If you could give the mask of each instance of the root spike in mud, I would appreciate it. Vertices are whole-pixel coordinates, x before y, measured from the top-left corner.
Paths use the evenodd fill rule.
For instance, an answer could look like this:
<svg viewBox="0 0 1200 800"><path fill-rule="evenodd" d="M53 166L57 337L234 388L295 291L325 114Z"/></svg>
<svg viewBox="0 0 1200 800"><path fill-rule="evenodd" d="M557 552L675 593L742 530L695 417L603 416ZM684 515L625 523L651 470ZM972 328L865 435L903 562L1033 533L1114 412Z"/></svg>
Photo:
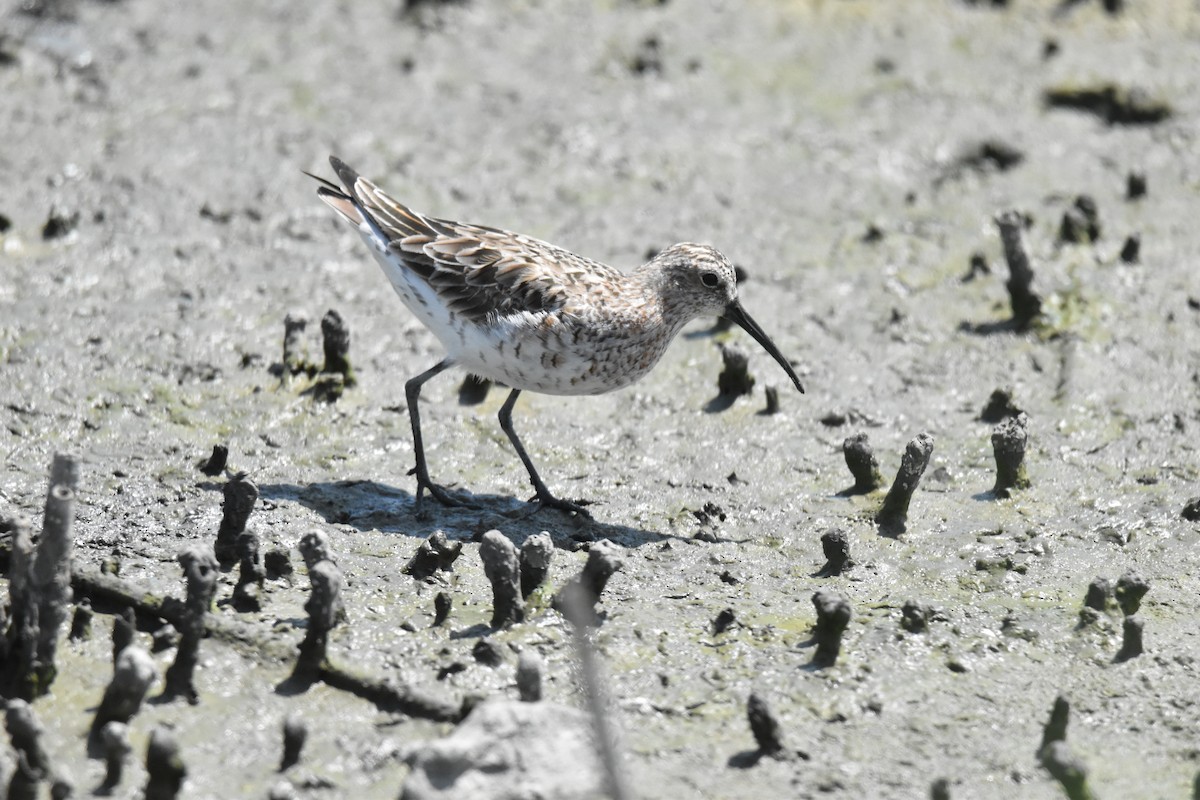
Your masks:
<svg viewBox="0 0 1200 800"><path fill-rule="evenodd" d="M303 338L308 322L307 316L302 311L294 311L287 314L284 321L285 330L282 353L283 379L287 380L291 375L296 375L305 370L307 361L303 346Z"/></svg>
<svg viewBox="0 0 1200 800"><path fill-rule="evenodd" d="M1114 598L1112 583L1101 576L1097 576L1088 585L1083 602L1084 608L1103 613L1107 610L1108 602Z"/></svg>
<svg viewBox="0 0 1200 800"><path fill-rule="evenodd" d="M735 345L725 345L720 349L724 368L718 377L718 396L731 399L751 393L756 382L754 377L749 373L749 352Z"/></svg>
<svg viewBox="0 0 1200 800"><path fill-rule="evenodd" d="M841 530L830 530L821 535L822 551L827 561L817 574L818 577L831 577L838 576L853 566L854 562L851 557L849 540L845 532Z"/></svg>
<svg viewBox="0 0 1200 800"><path fill-rule="evenodd" d="M343 578L341 571L331 558L326 535L320 531L313 531L303 537L300 545L301 553L308 567L310 582L310 596L304 607L309 619L304 639L300 644L294 669L289 681L299 688L306 687L318 679L326 659L329 633L338 624L344 620L346 615L342 600Z"/></svg>
<svg viewBox="0 0 1200 800"><path fill-rule="evenodd" d="M158 678L158 670L152 657L144 650L132 645L123 650L118 658L113 677L105 691L92 723L89 736L89 747L94 749L103 728L110 722L128 723L138 713L151 686Z"/></svg>
<svg viewBox="0 0 1200 800"><path fill-rule="evenodd" d="M1122 632L1122 644L1114 658L1114 662L1121 663L1137 657L1144 653L1144 622L1139 616L1128 616L1123 619Z"/></svg>
<svg viewBox="0 0 1200 800"><path fill-rule="evenodd" d="M846 464L855 481L851 488L844 490L843 494L868 494L881 486L883 482L879 462L872 449L865 433L858 433L845 439L843 443L843 453Z"/></svg>
<svg viewBox="0 0 1200 800"><path fill-rule="evenodd" d="M223 473L227 466L229 452L227 446L222 444L216 444L213 448L212 452L208 459L199 463L197 467L201 473L209 477L215 477Z"/></svg>
<svg viewBox="0 0 1200 800"><path fill-rule="evenodd" d="M527 538L520 548L520 585L522 598L526 598L545 582L548 576L554 553L553 540L548 532L544 531Z"/></svg>
<svg viewBox="0 0 1200 800"><path fill-rule="evenodd" d="M525 702L536 702L541 700L543 696L542 684L543 680L544 663L540 656L532 649L525 649L519 655L516 672L516 681L520 699Z"/></svg>
<svg viewBox="0 0 1200 800"><path fill-rule="evenodd" d="M493 613L491 621L492 628L502 628L522 621L526 615L520 586L521 580L520 557L516 546L498 530L490 530L483 534L479 550L485 574L491 584L493 596Z"/></svg>
<svg viewBox="0 0 1200 800"><path fill-rule="evenodd" d="M998 498L1009 498L1014 490L1028 489L1031 484L1024 463L1028 438L1028 422L1025 414L1021 413L1002 422L994 429L991 439L996 465L996 479L991 493Z"/></svg>
<svg viewBox="0 0 1200 800"><path fill-rule="evenodd" d="M1079 195L1071 206L1064 212L1060 225L1058 236L1059 244L1093 244L1100 238L1102 229L1100 224L1098 208L1093 198L1088 195Z"/></svg>
<svg viewBox="0 0 1200 800"><path fill-rule="evenodd" d="M1013 315L1012 320L1017 330L1026 330L1038 319L1042 312L1042 299L1032 288L1034 273L1022 239L1025 220L1023 215L1013 209L1001 213L996 218L1010 275L1006 284L1010 297Z"/></svg>
<svg viewBox="0 0 1200 800"><path fill-rule="evenodd" d="M782 733L781 725L764 699L758 693L750 693L747 705L747 714L750 728L759 751L768 755L779 753L783 750Z"/></svg>
<svg viewBox="0 0 1200 800"><path fill-rule="evenodd" d="M1130 201L1141 199L1147 195L1148 186L1145 172L1137 170L1132 170L1127 174L1125 198Z"/></svg>
<svg viewBox="0 0 1200 800"><path fill-rule="evenodd" d="M94 613L88 600L84 597L75 607L69 634L68 640L74 642L88 641L91 637Z"/></svg>
<svg viewBox="0 0 1200 800"><path fill-rule="evenodd" d="M110 794L122 782L125 766L132 752L132 746L129 740L128 727L124 722L110 721L100 729L100 746L105 763L105 776L98 790L99 794Z"/></svg>
<svg viewBox="0 0 1200 800"><path fill-rule="evenodd" d="M357 383L349 358L350 340L351 338L349 328L341 314L331 308L321 319L321 329L323 341L324 363L319 372L327 374L336 374L341 376L345 387L352 387Z"/></svg>
<svg viewBox="0 0 1200 800"><path fill-rule="evenodd" d="M1122 574L1118 579L1113 590L1113 595L1123 614L1127 616L1136 614L1140 609L1142 600L1150 590L1150 584L1137 572L1131 569Z"/></svg>
<svg viewBox="0 0 1200 800"><path fill-rule="evenodd" d="M198 664L200 643L204 635L206 615L212 603L219 574L219 566L215 556L209 546L201 545L186 549L177 556L187 582L186 599L183 604L181 624L176 625L180 637L175 660L166 672L164 693L165 698L184 697L193 705L200 701L194 683L194 672Z"/></svg>
<svg viewBox="0 0 1200 800"><path fill-rule="evenodd" d="M262 610L262 596L266 572L260 554L260 546L258 534L248 530L238 535L235 547L238 559L238 577L233 591L232 602L236 609L243 612L254 612Z"/></svg>
<svg viewBox="0 0 1200 800"><path fill-rule="evenodd" d="M1139 233L1131 233L1125 240L1120 251L1119 256L1122 262L1133 265L1139 263L1140 259L1141 237Z"/></svg>
<svg viewBox="0 0 1200 800"><path fill-rule="evenodd" d="M813 634L816 646L812 661L812 665L821 668L834 666L841 650L843 636L852 617L852 609L847 599L837 593L821 590L813 595L812 599L817 615L817 619Z"/></svg>
<svg viewBox="0 0 1200 800"><path fill-rule="evenodd" d="M912 497L928 464L934 445L933 437L923 432L907 444L897 476L874 519L883 535L898 535L906 530L908 512Z"/></svg>
<svg viewBox="0 0 1200 800"><path fill-rule="evenodd" d="M929 623L936 613L934 609L915 600L908 600L902 605L900 626L909 633L925 633L928 629Z"/></svg>
<svg viewBox="0 0 1200 800"><path fill-rule="evenodd" d="M5 636L3 658L0 662L0 696L32 700L48 693L57 675L56 658L59 638L68 617L71 598L71 563L74 547L75 495L79 480L79 461L74 455L55 454L50 467L50 485L46 496L41 535L34 540L27 517L19 516L4 519L3 526L12 538L9 572L10 620Z"/></svg>
<svg viewBox="0 0 1200 800"><path fill-rule="evenodd" d="M244 474L239 474L232 477L223 488L222 517L214 546L214 553L221 567L231 567L237 560L237 537L246 530L247 523L259 496L259 488Z"/></svg>
<svg viewBox="0 0 1200 800"><path fill-rule="evenodd" d="M401 571L417 580L427 580L439 572L449 572L462 550L462 542L450 541L444 531L437 530L418 546L417 550Z"/></svg>
<svg viewBox="0 0 1200 800"><path fill-rule="evenodd" d="M144 794L145 800L173 800L178 796L187 775L187 769L181 756L179 744L173 733L165 727L159 726L152 731L149 740L146 757L146 769L148 780Z"/></svg>
<svg viewBox="0 0 1200 800"><path fill-rule="evenodd" d="M765 403L765 407L760 413L767 415L773 415L778 413L780 408L779 390L777 386L772 384L764 386Z"/></svg>
<svg viewBox="0 0 1200 800"><path fill-rule="evenodd" d="M17 768L10 782L8 797L25 797L36 800L41 782L54 779L54 770L42 740L45 731L30 705L23 699L13 699L8 702L5 712L5 724L13 750L18 753Z"/></svg>

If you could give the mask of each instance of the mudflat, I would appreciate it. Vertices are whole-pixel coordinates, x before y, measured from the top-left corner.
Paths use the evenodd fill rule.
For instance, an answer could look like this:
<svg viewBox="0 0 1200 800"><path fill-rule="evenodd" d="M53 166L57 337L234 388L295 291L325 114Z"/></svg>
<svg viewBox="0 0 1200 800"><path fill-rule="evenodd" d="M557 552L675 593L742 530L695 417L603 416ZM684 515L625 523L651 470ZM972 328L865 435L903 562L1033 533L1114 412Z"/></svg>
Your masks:
<svg viewBox="0 0 1200 800"><path fill-rule="evenodd" d="M1070 701L1066 745L1097 797L1190 797L1197 772L1198 553L1196 431L1200 423L1200 141L1200 16L1193 2L841 2L263 3L31 0L0 16L0 449L0 514L24 513L40 531L52 455L79 456L74 532L76 591L97 609L90 638L60 643L52 690L32 703L50 765L83 796L102 784L106 765L84 743L114 666L110 633L122 604L98 585L133 591L143 607L135 637L160 675L128 729L133 752L116 796L140 796L150 733L169 727L188 771L182 797L400 797L490 795L417 782L429 743L588 723L593 671L623 778L637 798L925 798L938 778L953 798L1060 798L1064 791L1038 756L1056 697ZM743 332L702 321L685 330L651 374L629 390L583 399L522 394L513 421L548 487L561 497L590 499L593 522L549 509L530 515L528 478L495 418L506 393L447 373L425 385L421 415L431 474L479 507L414 510L413 451L403 383L442 358L435 339L405 311L357 236L320 203L306 171L328 176L331 152L422 213L522 232L628 270L675 241L711 243L742 269L741 302L796 367L806 395ZM196 702L158 699L179 646L160 599L186 597L179 552L215 542L227 487L241 471L257 490L246 526L271 564L253 609L233 598L239 567L222 568L193 677ZM345 616L327 632L328 673L301 689L288 680L309 622L310 575L296 548L318 530L340 575ZM546 582L493 629L493 592L479 552L491 529L520 546L543 530L554 543ZM572 627L552 601L598 549L620 563L599 597L584 669ZM474 703L517 699L519 653L539 656L546 710L452 722ZM875 519L914 439L932 445L900 527ZM1014 309L998 217L1015 222L1038 304ZM321 321L332 308L348 331L351 374L323 373ZM858 495L842 447L861 433L879 462L882 485ZM518 737L519 759L534 765L565 742L579 759L558 771L596 771L578 738ZM749 394L720 393L724 364L722 346L749 352ZM846 623L835 657L813 637L819 610ZM279 770L288 718L308 731L298 764ZM426 571L403 572L421 545L441 530ZM199 471L217 443L228 447L227 470ZM993 433L1011 472L999 488ZM0 751L0 776L8 785L17 755ZM1131 606L1128 586L1150 588Z"/></svg>

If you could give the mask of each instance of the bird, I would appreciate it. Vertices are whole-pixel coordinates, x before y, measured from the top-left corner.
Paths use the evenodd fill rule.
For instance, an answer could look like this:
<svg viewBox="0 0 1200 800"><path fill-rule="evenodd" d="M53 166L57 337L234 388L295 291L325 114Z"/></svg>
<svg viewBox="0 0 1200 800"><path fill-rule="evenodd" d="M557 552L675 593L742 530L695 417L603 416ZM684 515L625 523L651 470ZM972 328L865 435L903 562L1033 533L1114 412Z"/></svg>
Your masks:
<svg viewBox="0 0 1200 800"><path fill-rule="evenodd" d="M549 507L590 519L585 502L556 497L542 480L512 424L512 410L522 391L554 395L596 395L627 387L651 372L682 327L698 317L719 316L742 327L780 365L799 392L805 391L792 366L739 302L734 267L724 255L709 245L679 242L628 273L523 234L483 225L458 222L418 213L395 199L333 155L329 160L340 185L315 175L318 196L344 220L354 226L409 311L437 338L446 354L441 361L405 382L415 455L416 511L420 515L426 491L444 506L474 505L431 480L425 455L419 413L419 393L426 382L453 366L510 388L498 414L499 423L527 471L534 490L534 511Z"/></svg>

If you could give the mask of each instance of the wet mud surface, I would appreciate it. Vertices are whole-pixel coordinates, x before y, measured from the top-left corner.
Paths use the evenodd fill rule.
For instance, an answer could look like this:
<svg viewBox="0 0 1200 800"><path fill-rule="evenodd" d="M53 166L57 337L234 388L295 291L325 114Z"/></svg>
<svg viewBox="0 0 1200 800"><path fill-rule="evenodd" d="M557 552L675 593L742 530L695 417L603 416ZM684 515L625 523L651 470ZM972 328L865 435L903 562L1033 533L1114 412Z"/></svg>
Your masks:
<svg viewBox="0 0 1200 800"><path fill-rule="evenodd" d="M600 594L592 640L626 779L636 797L926 797L937 778L951 797L1063 797L1055 771L1078 760L1098 797L1188 797L1198 770L1198 566L1196 432L1200 422L1200 145L1200 13L1193 2L1105 3L832 2L483 4L258 3L251 6L43 0L0 16L0 449L0 514L25 513L39 532L53 453L80 456L74 537L78 575L118 566L123 586L185 603L181 551L216 541L228 476L245 471L258 490L247 522L266 566L256 611L234 597L239 569L223 567L187 693L160 698L180 642L143 611L133 643L150 652L159 678L127 730L133 753L114 796L140 796L151 732L168 727L187 770L183 797L397 797L409 771L405 756L455 728L379 699L415 691L432 708L459 710L479 698L518 698L518 653L539 654L545 701L588 709L571 627L553 603L601 542L612 542L621 563ZM407 315L360 242L314 195L332 152L421 212L522 231L627 269L674 241L711 242L745 270L741 301L795 365L806 395L743 332L693 324L642 383L593 399L522 395L513 420L548 486L562 497L591 499L594 522L551 511L527 515L528 478L495 419L505 395L446 374L426 385L421 412L432 475L480 505L416 516L404 381L440 360L435 340ZM32 703L51 765L83 797L104 782L104 759L86 757L88 732L112 674L117 601L96 593L91 639L60 643L53 691ZM324 532L346 618L327 632L331 673L299 689L289 678L308 628L309 572L297 548L311 531ZM479 543L494 528L519 547L544 530L555 544L546 582L497 628ZM875 521L907 447L932 445L899 527ZM1033 276L1014 312L997 216L1011 209ZM321 321L334 308L349 333L353 378L322 373ZM402 570L436 530L462 552L421 580ZM749 352L750 394L719 393L723 345ZM280 772L286 720L308 729L297 763ZM1065 746L1043 738L1058 697L1071 704ZM855 436L862 488L874 483L866 443L884 483L861 494L842 444ZM0 775L9 782L17 754L4 749ZM218 443L228 464L200 471Z"/></svg>

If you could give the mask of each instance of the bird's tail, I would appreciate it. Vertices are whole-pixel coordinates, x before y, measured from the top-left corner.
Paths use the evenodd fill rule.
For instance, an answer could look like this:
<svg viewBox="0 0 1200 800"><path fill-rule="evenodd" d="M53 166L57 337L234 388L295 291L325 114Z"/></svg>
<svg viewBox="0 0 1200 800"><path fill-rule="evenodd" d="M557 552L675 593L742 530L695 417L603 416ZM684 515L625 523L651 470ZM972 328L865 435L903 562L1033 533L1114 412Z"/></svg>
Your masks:
<svg viewBox="0 0 1200 800"><path fill-rule="evenodd" d="M386 245L390 238L384 232L378 222L366 208L358 194L358 185L362 178L351 168L335 156L330 156L330 163L345 189L321 177L304 172L321 184L317 190L318 197L334 210L344 219L359 229L365 223L382 244Z"/></svg>

